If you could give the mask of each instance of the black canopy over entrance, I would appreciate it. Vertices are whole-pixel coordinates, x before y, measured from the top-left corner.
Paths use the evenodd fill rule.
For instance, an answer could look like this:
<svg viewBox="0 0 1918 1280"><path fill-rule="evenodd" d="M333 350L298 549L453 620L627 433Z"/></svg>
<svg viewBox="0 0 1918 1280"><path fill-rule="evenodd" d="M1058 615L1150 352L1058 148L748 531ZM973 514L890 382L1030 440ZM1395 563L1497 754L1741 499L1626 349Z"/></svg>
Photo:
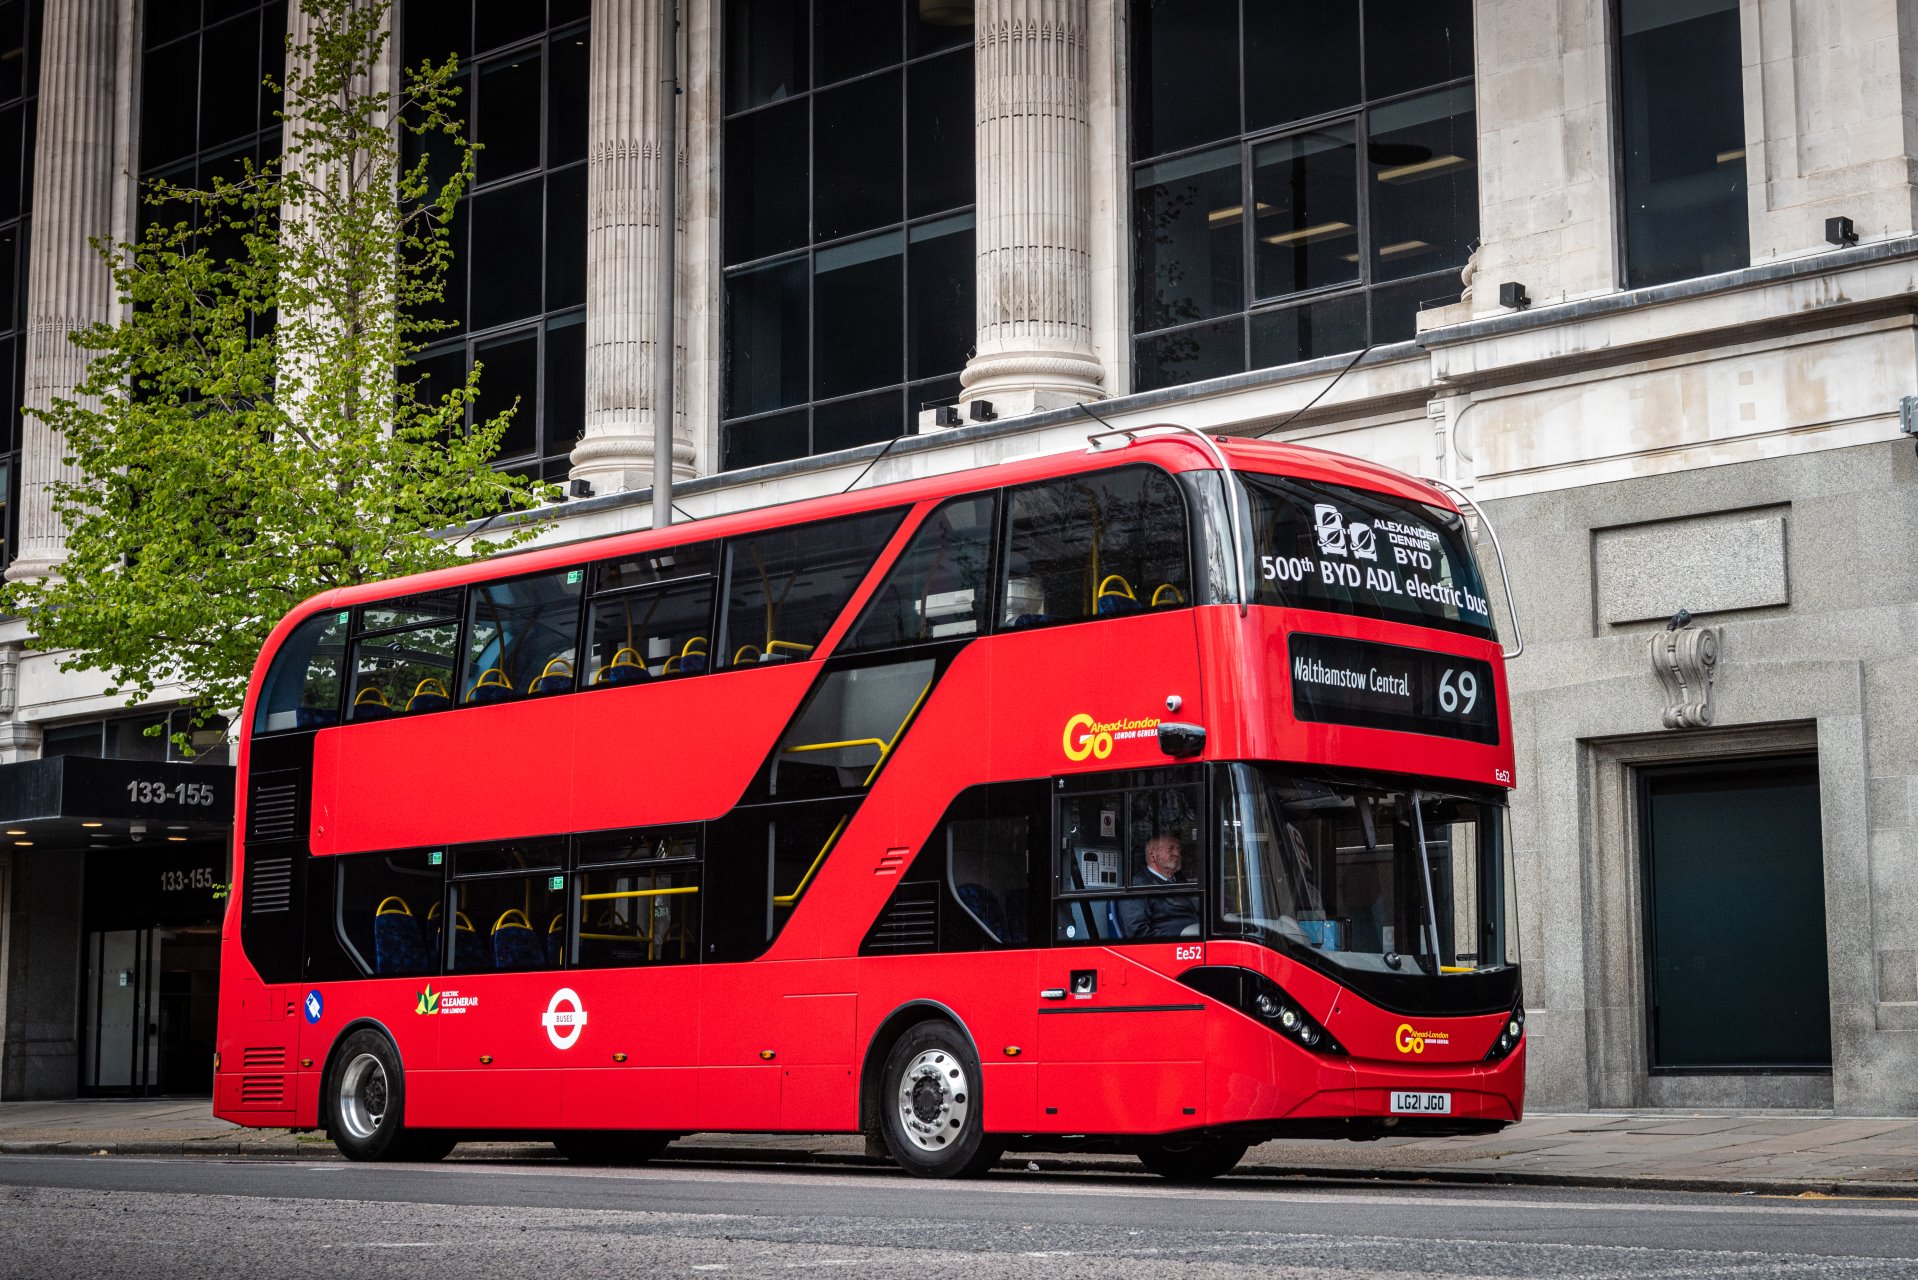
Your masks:
<svg viewBox="0 0 1918 1280"><path fill-rule="evenodd" d="M198 765L75 756L62 756L0 766L0 817L8 844L14 847L66 851L225 839L233 828L235 769L224 765Z"/></svg>
<svg viewBox="0 0 1918 1280"><path fill-rule="evenodd" d="M77 1080L63 1088L51 1079L33 1087L40 1092L205 1094L210 1091L221 916L226 905L236 770L226 765L59 756L0 767L0 849L22 855L21 878L30 891L11 908L19 945L50 963L27 965L21 1005L72 1013L74 1034L53 1057L78 1066ZM79 952L81 988L74 992L72 956Z"/></svg>

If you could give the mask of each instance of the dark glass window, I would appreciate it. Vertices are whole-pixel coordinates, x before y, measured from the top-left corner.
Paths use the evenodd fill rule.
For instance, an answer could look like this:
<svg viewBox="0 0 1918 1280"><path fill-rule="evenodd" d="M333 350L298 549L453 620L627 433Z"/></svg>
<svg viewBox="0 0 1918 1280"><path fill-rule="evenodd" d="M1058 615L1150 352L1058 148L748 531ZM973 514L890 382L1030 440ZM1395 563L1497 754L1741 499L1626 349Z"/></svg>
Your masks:
<svg viewBox="0 0 1918 1280"><path fill-rule="evenodd" d="M469 590L464 662L459 684L462 704L482 704L568 691L574 687L574 668L585 570L576 568L555 573L481 585Z"/></svg>
<svg viewBox="0 0 1918 1280"><path fill-rule="evenodd" d="M1007 547L1002 571L1001 626L1022 627L1130 614L1190 603L1186 507L1177 485L1163 472L1151 467L1126 467L1045 482L1009 491L1007 499Z"/></svg>
<svg viewBox="0 0 1918 1280"><path fill-rule="evenodd" d="M1300 0L1133 0L1134 386L1143 391L1410 339L1419 306L1458 298L1459 274L1478 232L1470 0L1361 0L1313 5Z"/></svg>
<svg viewBox="0 0 1918 1280"><path fill-rule="evenodd" d="M930 513L876 590L845 644L848 652L875 650L910 644L970 637L981 633L988 610L995 499L989 494L953 499Z"/></svg>
<svg viewBox="0 0 1918 1280"><path fill-rule="evenodd" d="M804 660L812 655L898 525L903 512L890 510L773 531L732 540L728 544L727 614L717 666L742 667L765 663Z"/></svg>
<svg viewBox="0 0 1918 1280"><path fill-rule="evenodd" d="M1619 81L1622 143L1626 284L1633 288L1742 268L1750 263L1749 224L1739 16L1736 0L1702 0L1681 4L1648 0L1619 0Z"/></svg>
<svg viewBox="0 0 1918 1280"><path fill-rule="evenodd" d="M429 929L429 935L437 947L448 948L448 973L555 969L563 966L568 879L563 870L564 841L554 841L528 848L509 845L457 852L454 877L446 887L450 906L439 918L451 918L454 926L450 940L442 930ZM475 851L489 855L479 860L487 872L468 877L463 869ZM494 869L520 862L540 870Z"/></svg>
<svg viewBox="0 0 1918 1280"><path fill-rule="evenodd" d="M284 641L257 695L254 725L255 734L327 726L339 723L342 676L350 611L341 610L319 614L298 625Z"/></svg>
<svg viewBox="0 0 1918 1280"><path fill-rule="evenodd" d="M709 656L715 579L710 576L660 587L637 589L594 598L585 669L587 684L594 687L641 683L654 679L698 674L710 669Z"/></svg>
<svg viewBox="0 0 1918 1280"><path fill-rule="evenodd" d="M371 720L450 708L453 704L455 653L459 631L460 592L450 591L361 608L354 645L347 716L354 720Z"/></svg>
<svg viewBox="0 0 1918 1280"><path fill-rule="evenodd" d="M709 671L718 544L702 543L647 552L597 565L584 676L590 686L616 686Z"/></svg>
<svg viewBox="0 0 1918 1280"><path fill-rule="evenodd" d="M1059 798L1054 941L1065 944L1120 941L1159 941L1201 936L1201 887L1204 883L1200 817L1203 791L1190 770L1163 770L1121 776L1120 781L1136 784L1112 789L1110 777L1071 783L1072 791Z"/></svg>
<svg viewBox="0 0 1918 1280"><path fill-rule="evenodd" d="M696 836L684 847L686 857L629 860L610 866L582 867L580 881L577 965L581 967L617 967L656 964L696 963L699 959L700 891L701 869L696 859L698 845ZM589 856L589 849L581 847L582 865Z"/></svg>
<svg viewBox="0 0 1918 1280"><path fill-rule="evenodd" d="M501 467L551 480L564 478L584 423L584 299L586 224L586 143L590 33L583 5L562 1L505 4L467 0L405 0L401 21L402 53L407 64L460 54L460 105L472 141L478 144L476 182L462 201L452 231L454 254L439 315L457 327L416 362L435 396L458 384L475 363L483 366L480 400L469 410L469 423L514 409L496 458Z"/></svg>
<svg viewBox="0 0 1918 1280"><path fill-rule="evenodd" d="M1491 639L1495 634L1491 612L1464 520L1457 513L1389 495L1339 486L1245 473L1244 490L1248 505L1248 580L1253 583L1253 602L1291 608L1323 609L1458 631Z"/></svg>
<svg viewBox="0 0 1918 1280"><path fill-rule="evenodd" d="M0 414L0 568L13 560L16 541L21 423L19 408L24 399L26 289L39 66L38 52L41 5L38 0L12 0L0 4L0 404L7 407Z"/></svg>
<svg viewBox="0 0 1918 1280"><path fill-rule="evenodd" d="M852 818L851 801L829 799L739 809L707 827L707 862L714 873L703 885L706 959L723 962L750 959L762 954L792 916Z"/></svg>
<svg viewBox="0 0 1918 1280"><path fill-rule="evenodd" d="M904 872L861 944L860 954L984 951L1046 944L1054 862L1050 856L1052 782L1040 780L973 787L958 795Z"/></svg>
<svg viewBox="0 0 1918 1280"><path fill-rule="evenodd" d="M887 0L729 0L725 11L728 84L723 142L724 371L721 469L734 469L847 448L911 432L921 403L952 399L974 335L973 92L972 27L934 21L918 4Z"/></svg>
<svg viewBox="0 0 1918 1280"><path fill-rule="evenodd" d="M414 976L436 974L441 970L436 946L445 856L435 851L357 855L331 860L337 867L334 925L337 939L359 976Z"/></svg>

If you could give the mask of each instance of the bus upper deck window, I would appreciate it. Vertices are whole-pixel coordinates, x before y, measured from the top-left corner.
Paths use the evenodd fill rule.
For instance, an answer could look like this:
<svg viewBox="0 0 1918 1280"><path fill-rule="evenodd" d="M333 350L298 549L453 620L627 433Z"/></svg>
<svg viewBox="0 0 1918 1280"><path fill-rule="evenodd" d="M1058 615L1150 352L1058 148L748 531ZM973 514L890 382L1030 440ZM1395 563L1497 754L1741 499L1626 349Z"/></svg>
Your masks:
<svg viewBox="0 0 1918 1280"><path fill-rule="evenodd" d="M319 614L298 625L282 645L261 688L255 710L254 733L271 733L323 727L339 723L340 699L350 610Z"/></svg>
<svg viewBox="0 0 1918 1280"><path fill-rule="evenodd" d="M462 592L454 588L359 608L353 651L347 715L353 721L373 720L448 708L454 705L455 659Z"/></svg>
<svg viewBox="0 0 1918 1280"><path fill-rule="evenodd" d="M1184 497L1169 475L1155 468L1135 466L1047 481L1011 491L1008 501L1008 527L1000 617L1000 626L1016 628L1099 617L1115 617L1184 606L1191 601L1187 515Z"/></svg>
<svg viewBox="0 0 1918 1280"><path fill-rule="evenodd" d="M981 633L989 594L995 497L990 494L953 499L933 511L916 531L869 601L845 646L847 652L862 652L918 643L969 637Z"/></svg>
<svg viewBox="0 0 1918 1280"><path fill-rule="evenodd" d="M468 594L465 660L458 683L460 704L484 704L569 691L575 686L573 666L579 627L579 605L585 573L580 567L552 573L475 586Z"/></svg>
<svg viewBox="0 0 1918 1280"><path fill-rule="evenodd" d="M727 605L722 643L714 651L715 666L729 668L810 658L902 520L903 511L892 509L736 538L728 546Z"/></svg>

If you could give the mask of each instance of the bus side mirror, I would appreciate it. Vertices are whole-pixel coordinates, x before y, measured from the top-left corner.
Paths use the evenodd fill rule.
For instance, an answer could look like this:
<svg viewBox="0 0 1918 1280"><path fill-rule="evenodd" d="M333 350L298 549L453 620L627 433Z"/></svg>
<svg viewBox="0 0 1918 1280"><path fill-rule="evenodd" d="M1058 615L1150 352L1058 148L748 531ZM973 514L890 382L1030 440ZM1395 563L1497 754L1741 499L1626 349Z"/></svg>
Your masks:
<svg viewBox="0 0 1918 1280"><path fill-rule="evenodd" d="M1203 751L1207 732L1202 726L1173 722L1162 722L1157 729L1159 745L1164 753L1175 758L1185 758L1198 755Z"/></svg>

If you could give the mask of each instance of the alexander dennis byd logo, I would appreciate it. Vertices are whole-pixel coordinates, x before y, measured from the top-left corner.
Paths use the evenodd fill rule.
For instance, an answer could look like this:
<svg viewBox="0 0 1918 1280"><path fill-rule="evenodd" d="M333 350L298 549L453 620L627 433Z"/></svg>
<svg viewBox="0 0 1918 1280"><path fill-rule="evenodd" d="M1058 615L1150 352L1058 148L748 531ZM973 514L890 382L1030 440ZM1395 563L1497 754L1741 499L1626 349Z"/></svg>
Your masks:
<svg viewBox="0 0 1918 1280"><path fill-rule="evenodd" d="M1376 536L1371 525L1356 521L1347 523L1340 509L1331 504L1319 503L1314 508L1315 527L1321 555L1349 555L1358 559L1377 561Z"/></svg>
<svg viewBox="0 0 1918 1280"><path fill-rule="evenodd" d="M1395 1044L1400 1053L1413 1054L1422 1054L1428 1044L1444 1047L1449 1045L1449 1033L1444 1031L1424 1030L1416 1030L1408 1023L1398 1025L1395 1035Z"/></svg>

